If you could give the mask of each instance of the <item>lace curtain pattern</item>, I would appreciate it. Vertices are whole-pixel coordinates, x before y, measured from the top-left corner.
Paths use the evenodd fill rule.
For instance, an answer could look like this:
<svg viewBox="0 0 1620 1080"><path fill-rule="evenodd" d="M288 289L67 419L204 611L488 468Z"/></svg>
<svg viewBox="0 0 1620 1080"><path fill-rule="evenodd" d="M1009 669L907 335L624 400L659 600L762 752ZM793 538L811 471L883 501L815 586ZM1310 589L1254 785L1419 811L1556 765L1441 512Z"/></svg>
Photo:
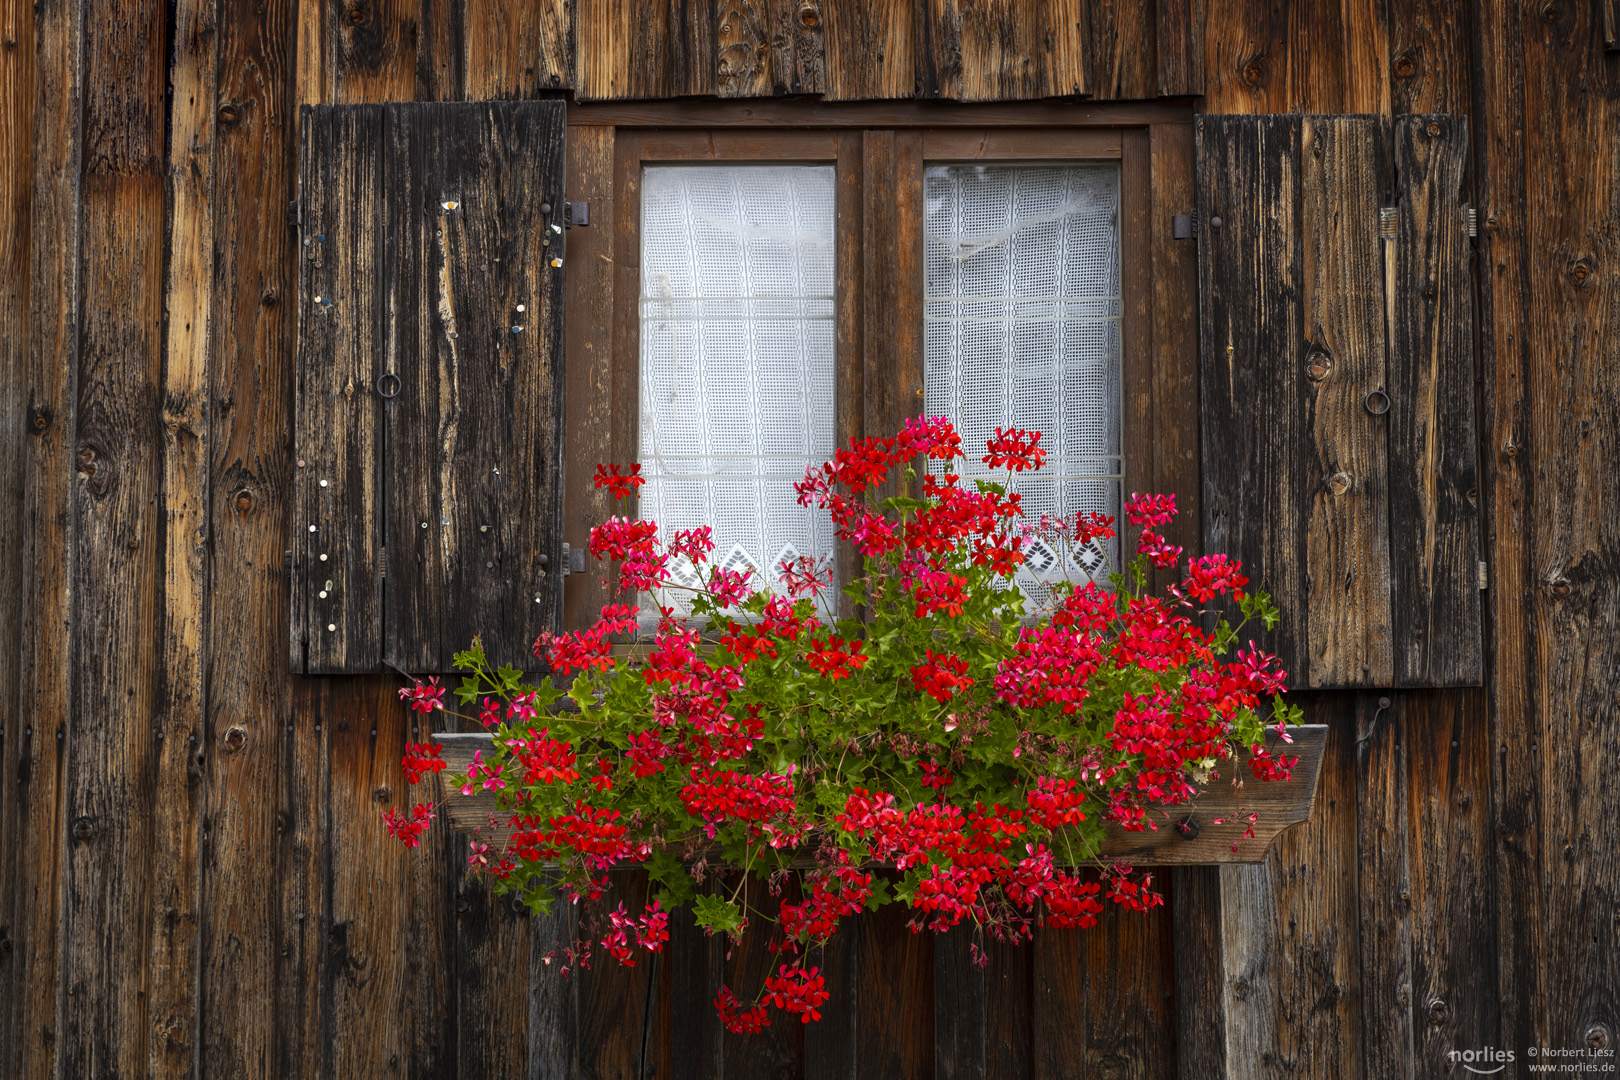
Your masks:
<svg viewBox="0 0 1620 1080"><path fill-rule="evenodd" d="M792 486L810 465L832 455L834 435L834 168L766 165L645 168L642 198L640 460L646 483L641 492L641 516L657 521L662 534L707 525L713 529L715 564L754 574L754 584L777 587L781 565L807 555L831 566L835 544L829 514L798 507ZM683 560L671 568L677 580L696 582L696 569ZM687 598L676 589L669 598L685 611Z"/></svg>
<svg viewBox="0 0 1620 1080"><path fill-rule="evenodd" d="M1115 166L1013 167L961 165L929 167L925 174L925 405L928 415L948 415L958 426L967 455L964 478L1002 479L977 460L996 427L1040 430L1048 457L1043 470L1014 480L1028 517L1096 511L1119 517L1122 479L1121 412L1122 377L1119 173ZM1104 550L1083 551L1077 563L1037 540L1026 548L1028 560L1015 582L1030 597L1044 598L1047 582L1107 575ZM1117 565L1117 547L1105 552Z"/></svg>

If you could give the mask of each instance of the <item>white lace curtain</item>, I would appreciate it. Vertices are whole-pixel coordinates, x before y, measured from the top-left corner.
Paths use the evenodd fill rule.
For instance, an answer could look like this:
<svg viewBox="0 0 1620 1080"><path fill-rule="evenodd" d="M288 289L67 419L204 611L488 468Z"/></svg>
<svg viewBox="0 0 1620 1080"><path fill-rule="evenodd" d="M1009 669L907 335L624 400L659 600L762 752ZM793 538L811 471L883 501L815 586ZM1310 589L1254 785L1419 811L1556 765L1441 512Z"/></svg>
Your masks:
<svg viewBox="0 0 1620 1080"><path fill-rule="evenodd" d="M641 514L659 523L662 534L705 525L712 527L717 564L754 574L756 584L778 585L780 565L808 555L830 564L835 544L829 515L799 507L792 486L808 465L831 456L834 436L834 170L830 167L768 166L647 167L642 178L640 459L646 483L641 492ZM693 567L683 562L673 568L677 578L693 579Z"/></svg>
<svg viewBox="0 0 1620 1080"><path fill-rule="evenodd" d="M1121 495L1121 274L1118 219L1119 175L1116 166L1012 167L965 165L930 167L925 173L925 404L928 415L948 415L958 425L968 457L966 477L1000 478L978 460L997 426L1039 430L1049 457L1040 473L1023 475L1014 482L1028 516L1098 511L1118 517ZM1033 597L1044 593L1043 582L1063 577L1065 568L1055 551L1036 543L1016 583ZM1084 580L1079 572L1104 574L1102 551L1091 551L1066 568L1071 579Z"/></svg>

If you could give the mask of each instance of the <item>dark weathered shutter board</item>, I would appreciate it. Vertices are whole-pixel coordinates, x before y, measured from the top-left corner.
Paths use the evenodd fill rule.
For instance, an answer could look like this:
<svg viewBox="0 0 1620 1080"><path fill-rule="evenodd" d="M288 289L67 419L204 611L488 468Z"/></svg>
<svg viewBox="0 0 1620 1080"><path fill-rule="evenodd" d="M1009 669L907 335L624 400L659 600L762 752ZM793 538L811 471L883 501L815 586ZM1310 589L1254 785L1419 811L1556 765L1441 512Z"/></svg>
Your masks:
<svg viewBox="0 0 1620 1080"><path fill-rule="evenodd" d="M1464 120L1452 117L1401 117L1393 125L1377 117L1205 116L1197 120L1205 551L1225 551L1243 560L1249 576L1273 595L1284 619L1273 634L1253 627L1252 638L1281 656L1296 688L1471 685L1482 677L1473 406L1474 371L1467 215L1461 188L1467 141Z"/></svg>
<svg viewBox="0 0 1620 1080"><path fill-rule="evenodd" d="M562 332L564 105L558 101L317 107L303 114L298 374L291 651L294 668L312 673L377 671L386 663L414 673L449 672L453 653L481 634L492 663L532 666L531 644L539 632L557 625L561 600Z"/></svg>

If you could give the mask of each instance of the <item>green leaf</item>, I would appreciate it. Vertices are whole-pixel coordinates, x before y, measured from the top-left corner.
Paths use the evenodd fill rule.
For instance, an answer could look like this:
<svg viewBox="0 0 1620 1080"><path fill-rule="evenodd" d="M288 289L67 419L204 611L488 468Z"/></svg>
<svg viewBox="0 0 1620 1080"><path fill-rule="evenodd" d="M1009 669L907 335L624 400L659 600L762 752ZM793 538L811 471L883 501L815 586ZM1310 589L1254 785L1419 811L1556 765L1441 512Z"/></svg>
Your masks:
<svg viewBox="0 0 1620 1080"><path fill-rule="evenodd" d="M730 934L740 933L743 922L742 912L736 904L720 896L704 895L697 895L693 901L694 920L698 925L706 928L711 932L722 932Z"/></svg>

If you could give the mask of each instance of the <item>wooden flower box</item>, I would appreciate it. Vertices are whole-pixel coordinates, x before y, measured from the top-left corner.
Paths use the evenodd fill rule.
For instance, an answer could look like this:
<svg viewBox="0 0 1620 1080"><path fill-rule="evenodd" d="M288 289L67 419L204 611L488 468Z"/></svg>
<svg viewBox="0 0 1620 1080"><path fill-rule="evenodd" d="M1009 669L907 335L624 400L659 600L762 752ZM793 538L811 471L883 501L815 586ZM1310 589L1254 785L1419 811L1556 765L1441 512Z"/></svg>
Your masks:
<svg viewBox="0 0 1620 1080"><path fill-rule="evenodd" d="M1292 730L1294 742L1287 752L1300 756L1290 781L1248 782L1238 791L1220 784L1203 794L1193 807L1177 807L1171 822L1158 821L1158 829L1133 832L1109 824L1102 852L1139 865L1202 865L1261 862L1279 834L1310 817L1327 740L1327 725L1304 725ZM479 830L484 838L504 840L506 830L489 825L496 808L495 794L483 791L462 796L459 786L476 751L490 749L493 739L488 733L433 735L442 746L447 769L438 775L447 821L460 832ZM1245 837L1251 812L1258 815L1252 837ZM1187 822L1185 829L1174 822Z"/></svg>

